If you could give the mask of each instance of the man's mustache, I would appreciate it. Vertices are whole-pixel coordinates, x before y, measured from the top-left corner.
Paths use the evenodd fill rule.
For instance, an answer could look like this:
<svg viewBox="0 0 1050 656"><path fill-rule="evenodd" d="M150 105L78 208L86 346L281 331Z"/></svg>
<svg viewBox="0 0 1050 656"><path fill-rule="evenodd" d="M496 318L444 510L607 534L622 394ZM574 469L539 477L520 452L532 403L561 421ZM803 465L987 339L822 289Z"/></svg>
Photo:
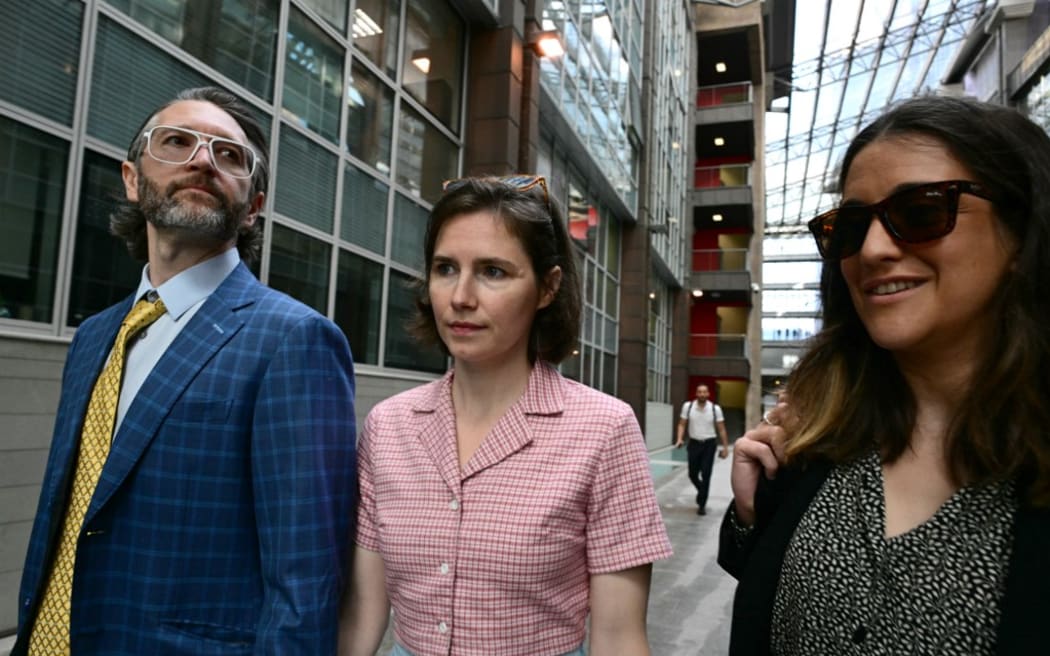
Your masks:
<svg viewBox="0 0 1050 656"><path fill-rule="evenodd" d="M218 198L223 198L222 193L212 177L200 175L194 175L169 183L165 192L165 196L170 197L174 195L179 190L187 188L202 188Z"/></svg>

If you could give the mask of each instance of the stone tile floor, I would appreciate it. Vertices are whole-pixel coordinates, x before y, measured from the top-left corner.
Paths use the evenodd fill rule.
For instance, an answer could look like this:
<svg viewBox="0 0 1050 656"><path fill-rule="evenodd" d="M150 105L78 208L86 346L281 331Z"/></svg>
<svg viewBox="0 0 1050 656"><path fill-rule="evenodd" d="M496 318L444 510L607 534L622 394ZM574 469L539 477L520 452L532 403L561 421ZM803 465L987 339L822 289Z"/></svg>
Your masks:
<svg viewBox="0 0 1050 656"><path fill-rule="evenodd" d="M730 460L715 459L706 517L696 515L695 490L687 479L684 464L684 449L653 452L650 457L654 467L673 466L671 471L655 477L658 500L675 553L672 559L655 563L650 595L648 618L649 638L653 656L723 655L728 653L729 630L735 581L718 566L716 561L719 529L722 516L731 499L729 479Z"/></svg>

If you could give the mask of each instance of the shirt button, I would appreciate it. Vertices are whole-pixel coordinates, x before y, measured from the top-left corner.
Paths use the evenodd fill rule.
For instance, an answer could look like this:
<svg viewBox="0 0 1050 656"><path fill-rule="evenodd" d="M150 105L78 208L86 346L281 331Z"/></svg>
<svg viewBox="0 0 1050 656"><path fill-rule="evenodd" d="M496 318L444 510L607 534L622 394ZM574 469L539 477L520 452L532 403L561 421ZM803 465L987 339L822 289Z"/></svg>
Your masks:
<svg viewBox="0 0 1050 656"><path fill-rule="evenodd" d="M442 563L440 566L440 571L442 575L447 575L449 572L449 565L446 563Z"/></svg>
<svg viewBox="0 0 1050 656"><path fill-rule="evenodd" d="M448 629L448 627L446 623L442 621L438 625L438 631L443 634L447 633Z"/></svg>
<svg viewBox="0 0 1050 656"><path fill-rule="evenodd" d="M459 509L459 502L457 499L453 499L449 502L449 506L451 510L455 511Z"/></svg>

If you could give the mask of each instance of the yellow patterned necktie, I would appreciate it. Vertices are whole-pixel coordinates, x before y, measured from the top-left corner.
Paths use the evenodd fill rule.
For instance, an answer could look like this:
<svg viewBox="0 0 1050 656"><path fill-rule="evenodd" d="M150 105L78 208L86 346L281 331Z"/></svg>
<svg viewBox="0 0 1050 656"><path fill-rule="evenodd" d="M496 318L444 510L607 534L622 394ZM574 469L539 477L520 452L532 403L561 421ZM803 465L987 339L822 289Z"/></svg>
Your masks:
<svg viewBox="0 0 1050 656"><path fill-rule="evenodd" d="M70 655L70 622L72 589L76 549L85 515L110 449L122 379L126 348L132 337L165 313L165 306L159 298L153 301L146 300L157 295L151 291L146 299L139 300L122 322L108 362L96 381L88 406L80 440L72 490L65 516L62 533L42 602L30 637L29 652L31 656Z"/></svg>

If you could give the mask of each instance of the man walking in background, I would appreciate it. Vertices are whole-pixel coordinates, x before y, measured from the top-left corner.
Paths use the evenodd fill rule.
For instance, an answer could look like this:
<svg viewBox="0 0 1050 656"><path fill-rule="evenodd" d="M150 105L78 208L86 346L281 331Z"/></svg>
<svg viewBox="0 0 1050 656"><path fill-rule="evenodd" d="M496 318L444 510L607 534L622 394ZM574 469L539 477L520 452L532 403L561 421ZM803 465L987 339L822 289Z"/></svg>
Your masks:
<svg viewBox="0 0 1050 656"><path fill-rule="evenodd" d="M694 399L683 404L677 430L676 448L680 448L683 444L688 429L687 466L689 479L697 490L696 501L698 506L697 515L705 515L716 446L715 439L717 435L721 440L720 458L727 458L729 444L722 409L709 399L710 393L707 385L701 384L696 387Z"/></svg>
<svg viewBox="0 0 1050 656"><path fill-rule="evenodd" d="M112 218L111 230L126 241L133 256L147 261L136 294L82 323L68 352L54 434L21 584L16 655L99 654L329 654L335 652L338 605L345 582L355 493L355 438L353 370L347 339L333 323L310 308L259 283L241 260L255 258L262 235L258 221L268 182L266 139L247 106L220 88L189 89L151 115L136 134L122 168L127 201Z"/></svg>

